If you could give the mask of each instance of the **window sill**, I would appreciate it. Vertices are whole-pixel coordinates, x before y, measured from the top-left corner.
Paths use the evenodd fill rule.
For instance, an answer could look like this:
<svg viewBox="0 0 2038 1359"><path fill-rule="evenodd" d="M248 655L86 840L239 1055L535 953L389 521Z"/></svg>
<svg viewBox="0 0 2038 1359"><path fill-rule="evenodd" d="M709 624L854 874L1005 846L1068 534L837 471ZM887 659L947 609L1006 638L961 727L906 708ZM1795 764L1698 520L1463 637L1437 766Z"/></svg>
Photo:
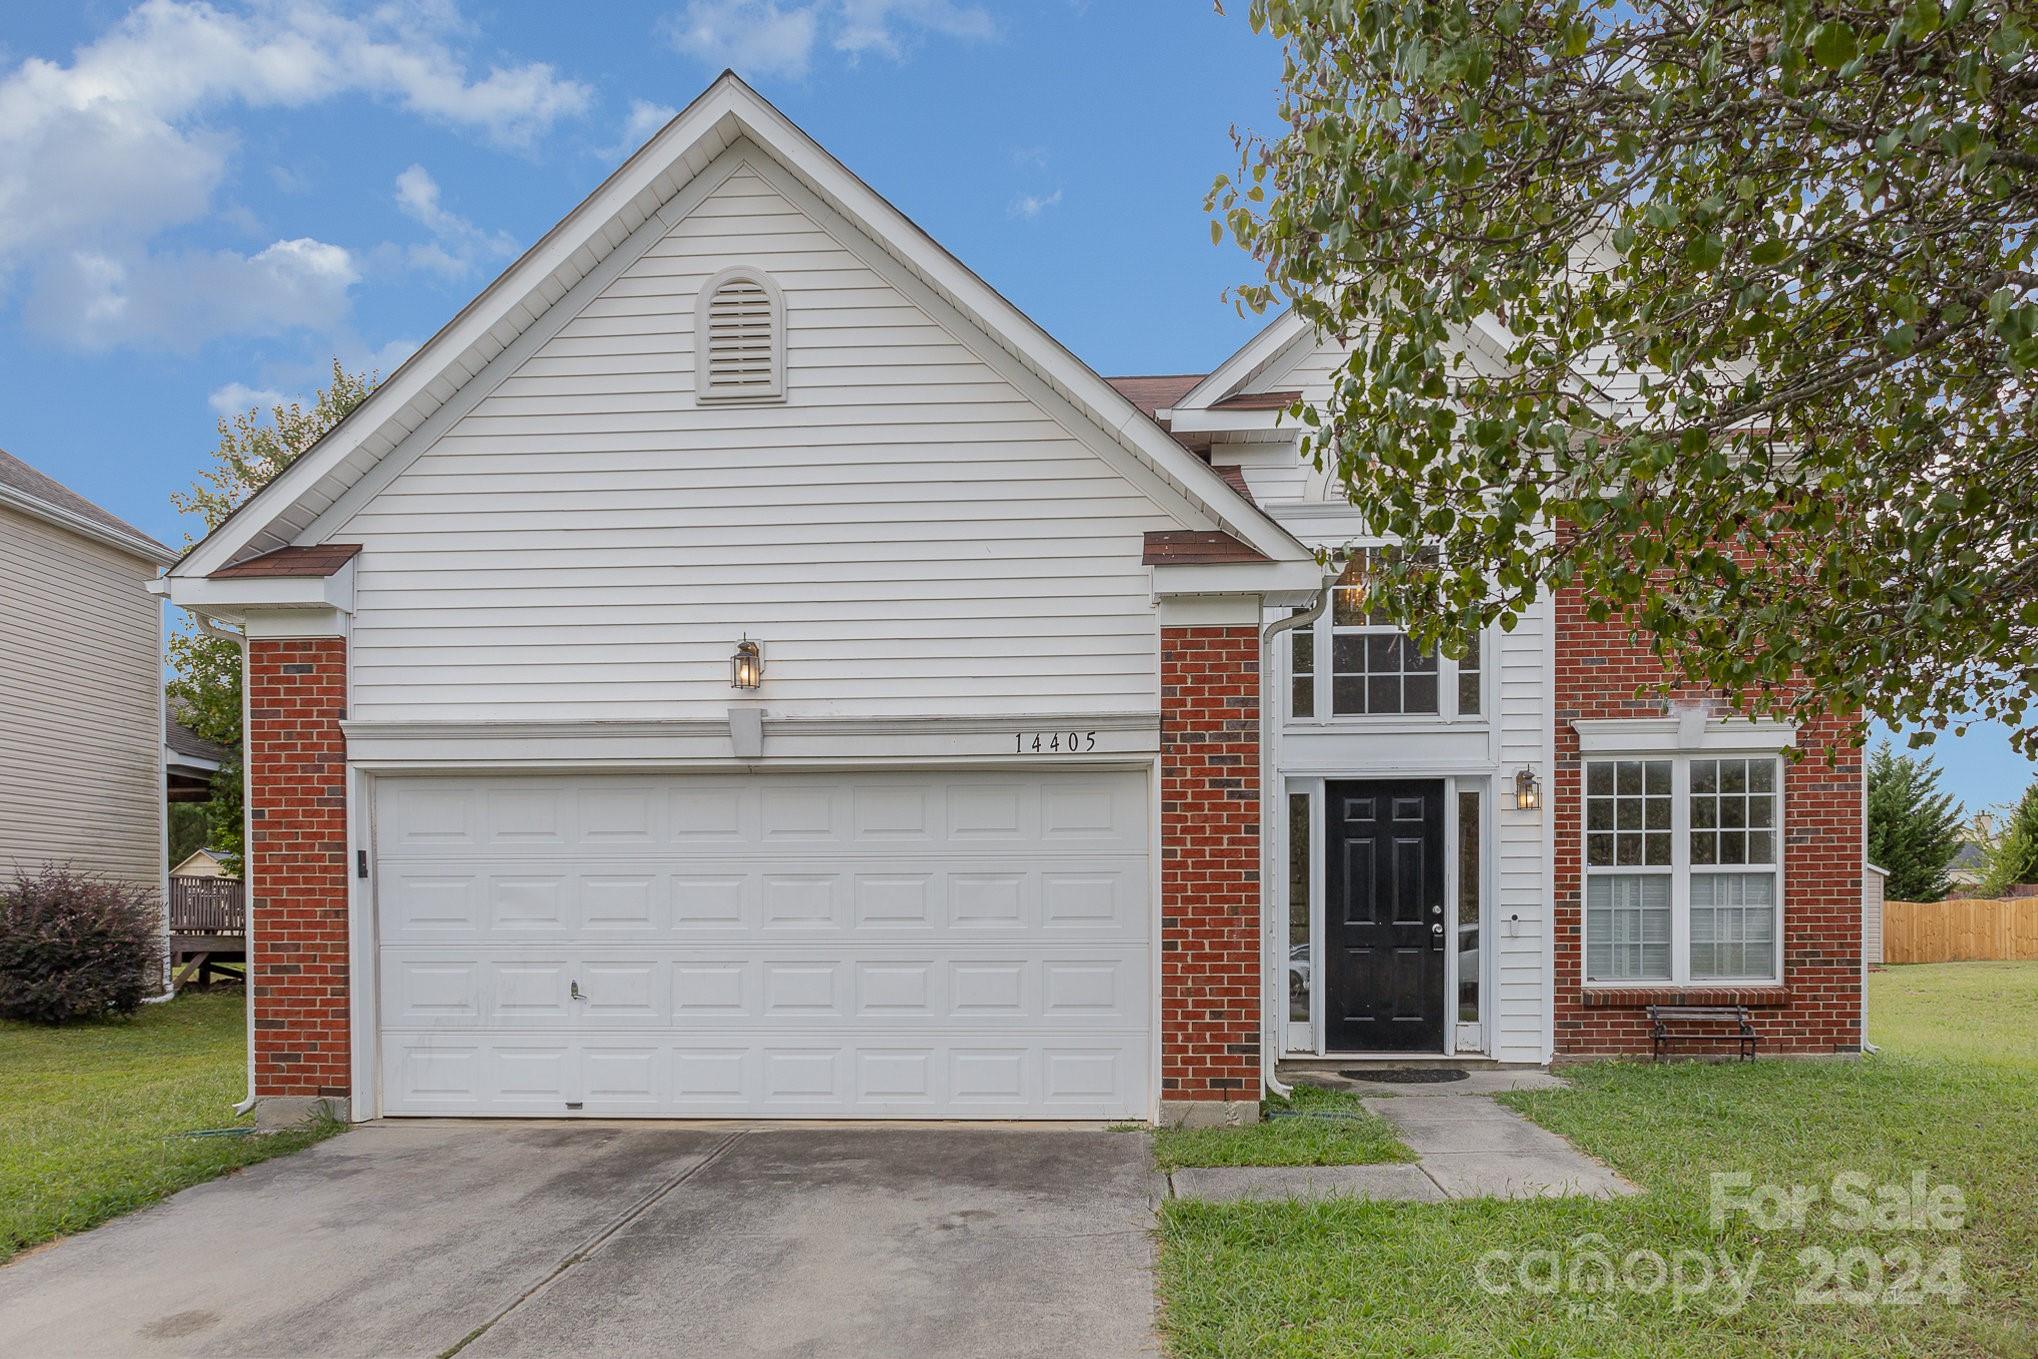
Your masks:
<svg viewBox="0 0 2038 1359"><path fill-rule="evenodd" d="M1787 1007L1792 999L1788 987L1772 983L1712 983L1683 985L1659 983L1629 985L1586 983L1582 991L1582 1003L1587 1008L1636 1008L1651 1005L1742 1005L1753 1009Z"/></svg>
<svg viewBox="0 0 2038 1359"><path fill-rule="evenodd" d="M1286 726L1291 729L1318 731L1333 731L1348 729L1375 731L1388 730L1433 731L1438 729L1480 731L1488 729L1492 720L1483 716L1447 718L1432 714L1379 714L1375 715L1350 715L1327 718L1287 718Z"/></svg>

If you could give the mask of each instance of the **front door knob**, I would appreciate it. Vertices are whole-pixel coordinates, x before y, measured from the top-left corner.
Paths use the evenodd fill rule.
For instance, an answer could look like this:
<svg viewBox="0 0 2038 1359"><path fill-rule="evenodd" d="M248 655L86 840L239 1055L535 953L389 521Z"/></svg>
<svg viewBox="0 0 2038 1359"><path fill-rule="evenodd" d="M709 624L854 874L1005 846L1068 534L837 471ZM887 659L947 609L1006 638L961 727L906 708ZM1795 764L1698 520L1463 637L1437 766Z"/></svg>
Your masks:
<svg viewBox="0 0 2038 1359"><path fill-rule="evenodd" d="M1441 938L1444 932L1444 926L1440 923L1434 923L1432 926L1432 934Z"/></svg>

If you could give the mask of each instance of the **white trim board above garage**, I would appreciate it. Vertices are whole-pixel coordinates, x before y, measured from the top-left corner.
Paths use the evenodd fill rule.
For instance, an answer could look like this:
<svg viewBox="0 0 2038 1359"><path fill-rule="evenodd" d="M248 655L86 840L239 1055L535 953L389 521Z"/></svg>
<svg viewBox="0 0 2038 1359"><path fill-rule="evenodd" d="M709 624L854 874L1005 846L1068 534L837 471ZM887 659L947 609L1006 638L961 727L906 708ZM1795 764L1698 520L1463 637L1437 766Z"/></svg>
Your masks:
<svg viewBox="0 0 2038 1359"><path fill-rule="evenodd" d="M732 74L725 74L447 325L316 446L192 550L170 573L176 577L201 576L275 548L313 543L349 510L350 493L392 455L430 443L475 397L467 389L493 367L498 378L514 365L496 362L514 348L535 348L526 335L565 301L590 297L684 214L686 201L708 191L697 182L719 162L725 175L738 159L761 171L811 213L840 219L850 235L882 250L886 263L984 342L983 358L1012 361L1037 388L1045 410L1081 423L1100 452L1115 452L1160 507L1187 528L1222 529L1277 563L1307 561L1307 551L1203 463Z"/></svg>

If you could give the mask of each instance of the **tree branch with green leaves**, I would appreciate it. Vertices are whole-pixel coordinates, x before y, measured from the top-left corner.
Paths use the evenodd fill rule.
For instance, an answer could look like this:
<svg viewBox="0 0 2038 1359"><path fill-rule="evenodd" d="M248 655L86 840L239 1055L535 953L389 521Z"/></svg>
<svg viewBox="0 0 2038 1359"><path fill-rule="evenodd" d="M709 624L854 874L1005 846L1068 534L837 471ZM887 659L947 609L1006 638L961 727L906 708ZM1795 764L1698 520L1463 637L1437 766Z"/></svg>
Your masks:
<svg viewBox="0 0 2038 1359"><path fill-rule="evenodd" d="M1811 3L1807 0L1251 0L1250 23L1284 45L1280 132L1240 138L1240 167L1212 190L1213 234L1230 233L1266 270L1234 295L1256 310L1290 304L1320 334L1350 347L1326 400L1298 405L1307 456L1334 472L1372 534L1438 546L1385 563L1368 588L1420 638L1460 651L1485 626L1509 627L1550 589L1578 586L1596 618L1625 617L1678 680L1723 691L1749 711L1797 719L1857 711L1928 733L1984 716L2007 723L2022 750L2038 755L2038 429L2030 374L2038 359L2038 69L2032 8L2000 0Z"/></svg>
<svg viewBox="0 0 2038 1359"><path fill-rule="evenodd" d="M237 508L314 445L367 397L377 383L376 373L351 374L335 358L329 386L317 392L309 408L298 402L274 405L266 416L258 407L218 421L219 441L211 460L188 491L170 496L176 510L199 517L205 533L187 537L187 546L218 527ZM168 648L174 676L166 688L179 720L204 739L226 746L232 754L212 778L212 799L205 804L208 826L207 847L226 852L236 872L243 852L242 657L237 643L196 632L173 635Z"/></svg>

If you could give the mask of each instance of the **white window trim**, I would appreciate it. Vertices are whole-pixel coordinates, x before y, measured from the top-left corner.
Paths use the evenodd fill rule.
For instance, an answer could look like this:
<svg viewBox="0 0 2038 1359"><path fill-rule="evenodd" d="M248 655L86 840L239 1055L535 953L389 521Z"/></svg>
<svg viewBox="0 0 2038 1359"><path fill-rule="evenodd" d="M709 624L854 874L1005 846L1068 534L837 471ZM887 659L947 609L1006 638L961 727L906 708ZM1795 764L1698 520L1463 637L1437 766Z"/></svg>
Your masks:
<svg viewBox="0 0 2038 1359"><path fill-rule="evenodd" d="M1784 747L1762 747L1635 748L1599 749L1583 753L1578 774L1578 841L1581 870L1579 898L1579 973L1586 990L1685 989L1746 989L1782 986L1785 948L1786 763L1780 755ZM1767 976L1693 979L1690 966L1692 865L1690 861L1690 766L1695 759L1767 757L1775 763L1775 862L1770 865L1703 865L1696 872L1774 876L1775 970ZM1620 865L1592 866L1587 852L1586 765L1623 759L1670 761L1672 861L1669 866ZM1668 875L1671 889L1671 975L1667 978L1590 979L1587 975L1589 952L1589 880L1595 876ZM1574 722L1574 728L1624 723L1635 725L1660 719L1616 720L1600 723Z"/></svg>
<svg viewBox="0 0 2038 1359"><path fill-rule="evenodd" d="M758 405L781 404L786 400L786 307L783 292L774 279L762 270L751 266L734 266L717 273L704 284L697 295L694 322L694 367L696 404L708 405ZM762 289L769 299L771 339L771 373L769 390L752 388L739 392L715 392L708 387L708 338L710 305L719 291L732 282L750 283Z"/></svg>
<svg viewBox="0 0 2038 1359"><path fill-rule="evenodd" d="M1711 717L1702 709L1694 707L1666 717L1574 720L1571 725L1578 738L1582 756L1631 756L1742 752L1751 755L1791 750L1797 746L1797 725L1788 722L1730 717Z"/></svg>
<svg viewBox="0 0 2038 1359"><path fill-rule="evenodd" d="M1307 630L1313 638L1315 668L1310 676L1315 716L1297 716L1293 711L1293 642L1278 648L1285 720L1291 726L1313 728L1431 728L1441 724L1477 728L1489 726L1495 701L1492 658L1494 650L1485 632L1479 638L1480 713L1464 714L1459 711L1459 662L1439 652L1438 671L1439 708L1437 712L1334 714L1331 709L1333 687L1332 642L1334 631L1363 636L1369 629L1357 627L1333 629L1329 607ZM1381 635L1387 630L1384 626L1370 630Z"/></svg>

